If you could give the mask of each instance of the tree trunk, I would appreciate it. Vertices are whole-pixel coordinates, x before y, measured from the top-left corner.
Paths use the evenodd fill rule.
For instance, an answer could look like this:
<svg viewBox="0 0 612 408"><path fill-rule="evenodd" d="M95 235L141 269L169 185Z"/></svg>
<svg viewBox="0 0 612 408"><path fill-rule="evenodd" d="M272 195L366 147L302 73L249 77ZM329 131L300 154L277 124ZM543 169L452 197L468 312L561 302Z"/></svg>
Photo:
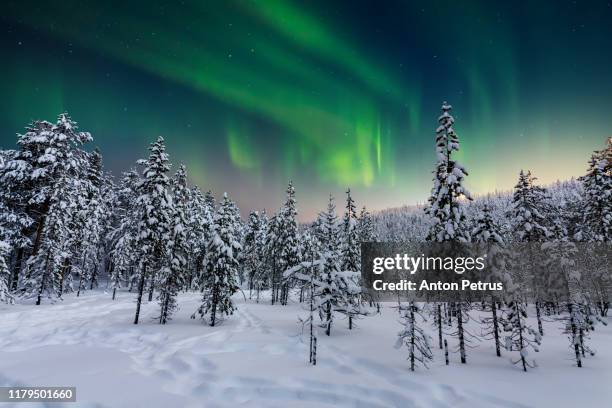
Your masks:
<svg viewBox="0 0 612 408"><path fill-rule="evenodd" d="M46 216L50 206L50 199L47 199L43 205L41 209L41 216L38 223L36 230L36 234L35 239L33 244L31 256L33 257L37 255L39 249L41 244L42 235L44 227L46 220Z"/></svg>
<svg viewBox="0 0 612 408"><path fill-rule="evenodd" d="M21 272L24 249L20 247L17 251L15 262L9 288L12 291L16 291L18 288L19 276Z"/></svg>
<svg viewBox="0 0 612 408"><path fill-rule="evenodd" d="M437 317L438 329L439 347L442 351L443 346L442 341L443 336L442 327L442 319L441 304L437 304Z"/></svg>
<svg viewBox="0 0 612 408"><path fill-rule="evenodd" d="M499 324L497 314L497 308L495 299L492 299L492 310L493 326L495 343L496 351L496 356L501 357L500 345L499 330Z"/></svg>
<svg viewBox="0 0 612 408"><path fill-rule="evenodd" d="M445 357L445 361L446 365L449 365L449 359L448 344L446 339L444 339L444 345Z"/></svg>
<svg viewBox="0 0 612 408"><path fill-rule="evenodd" d="M461 361L462 364L466 364L466 355L465 344L463 324L462 307L461 303L458 303L456 306L458 326L458 331L459 345Z"/></svg>
<svg viewBox="0 0 612 408"><path fill-rule="evenodd" d="M573 305L568 303L568 311L570 315L570 325L572 333L571 339L573 343L577 367L582 367L580 348L577 339L578 334L576 325L573 316Z"/></svg>
<svg viewBox="0 0 612 408"><path fill-rule="evenodd" d="M98 269L98 265L96 262L90 281L90 290L93 290L97 283L97 275Z"/></svg>
<svg viewBox="0 0 612 408"><path fill-rule="evenodd" d="M218 288L216 283L215 282L213 289L213 298L211 310L211 322L210 326L215 326L216 320L216 315L218 300Z"/></svg>
<svg viewBox="0 0 612 408"><path fill-rule="evenodd" d="M45 264L42 277L41 278L41 283L39 288L38 295L36 303L36 305L40 305L41 304L42 294L44 290L45 286L45 282L47 278L48 272L48 268L49 258L50 254L48 252L45 260Z"/></svg>
<svg viewBox="0 0 612 408"><path fill-rule="evenodd" d="M540 335L543 336L544 334L542 321L541 316L540 302L535 301L537 302L535 303L536 309L536 313L538 325L538 330Z"/></svg>
<svg viewBox="0 0 612 408"><path fill-rule="evenodd" d="M167 292L165 292L163 296L161 311L160 316L160 324L166 324L167 318L168 305L169 301L169 296Z"/></svg>
<svg viewBox="0 0 612 408"><path fill-rule="evenodd" d="M139 277L138 293L135 318L134 323L134 324L138 324L139 317L142 300L142 298L144 290L146 275L146 271L147 267L145 263L142 272L140 278Z"/></svg>
<svg viewBox="0 0 612 408"><path fill-rule="evenodd" d="M518 324L519 344L519 350L521 358L521 360L524 372L527 372L527 366L523 351L524 346L523 337L523 329L522 325L520 312L518 303L515 303L515 312L517 315Z"/></svg>
<svg viewBox="0 0 612 408"><path fill-rule="evenodd" d="M415 370L415 331L414 322L415 324L414 318L415 320L414 311L412 305L410 305L410 317L411 321L410 344L410 370L413 371Z"/></svg>
<svg viewBox="0 0 612 408"><path fill-rule="evenodd" d="M326 308L326 319L327 323L326 328L326 335L329 336L330 336L331 332L332 316L332 307L330 302L328 301Z"/></svg>
<svg viewBox="0 0 612 408"><path fill-rule="evenodd" d="M149 286L148 301L151 302L153 298L154 290L154 274L151 274L150 279Z"/></svg>

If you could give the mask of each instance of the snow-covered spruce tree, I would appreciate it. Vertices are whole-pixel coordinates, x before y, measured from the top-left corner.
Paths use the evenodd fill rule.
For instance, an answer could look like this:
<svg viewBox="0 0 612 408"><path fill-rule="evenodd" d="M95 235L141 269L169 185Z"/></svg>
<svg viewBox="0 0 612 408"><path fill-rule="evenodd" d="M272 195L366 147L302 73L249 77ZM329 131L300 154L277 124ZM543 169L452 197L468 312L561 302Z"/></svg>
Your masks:
<svg viewBox="0 0 612 408"><path fill-rule="evenodd" d="M356 283L358 278L358 273L351 271L342 271L341 266L341 256L338 243L338 230L337 219L333 197L330 195L327 211L323 216L322 231L324 240L321 244L321 270L319 274L320 282L316 285L318 286L316 296L319 300L318 306L325 330L326 335L330 336L334 315L334 311L339 311L347 315L347 310L353 310L353 299L359 293L360 289Z"/></svg>
<svg viewBox="0 0 612 408"><path fill-rule="evenodd" d="M444 101L442 108L442 115L438 118L439 125L436 131L436 145L437 163L434 172L434 185L425 211L431 217L432 223L427 237L427 241L440 242L454 241L465 242L470 242L469 232L465 225L466 220L460 200L464 199L471 200L471 195L463 186L464 179L468 174L464 167L452 158L453 152L459 151L459 140L453 128L454 119L450 114L452 107Z"/></svg>
<svg viewBox="0 0 612 408"><path fill-rule="evenodd" d="M589 262L589 268L584 268L582 277L586 284L588 294L601 317L607 316L612 295L612 277L609 272L609 266L610 260L603 256L601 251L606 252L604 248L612 242L612 184L612 137L607 139L607 146L602 150L593 152L586 175L579 179L584 191L583 198L579 204L582 218L580 230L576 235L577 240L589 243L582 248L585 252L583 261Z"/></svg>
<svg viewBox="0 0 612 408"><path fill-rule="evenodd" d="M299 282L300 288L300 304L304 297L304 293L308 293L308 318L299 318L303 330L304 326L308 326L309 338L309 360L310 364L315 365L317 360L316 354L317 344L317 331L315 325L315 312L320 304L317 294L317 285L319 282L319 273L321 262L318 258L319 254L318 242L308 229L302 234L300 250L302 262L289 270L284 272L284 276Z"/></svg>
<svg viewBox="0 0 612 408"><path fill-rule="evenodd" d="M204 200L208 209L214 214L216 211L216 201L213 193L212 190L208 190L205 194L204 196Z"/></svg>
<svg viewBox="0 0 612 408"><path fill-rule="evenodd" d="M225 193L223 199L215 216L213 232L208 244L202 283L203 296L201 305L191 317L195 318L198 313L202 319L207 319L210 326L214 326L223 315L232 315L235 308L230 296L239 290L236 280L238 264L235 255L241 248L240 244L236 237L235 205Z"/></svg>
<svg viewBox="0 0 612 408"><path fill-rule="evenodd" d="M298 234L297 215L295 195L295 190L292 182L290 181L286 191L286 200L280 211L281 217L277 218L281 225L278 231L278 241L279 245L278 252L278 263L281 272L291 268L300 262L299 239ZM288 300L289 290L292 284L291 280L283 279L281 286L280 303L285 306Z"/></svg>
<svg viewBox="0 0 612 408"><path fill-rule="evenodd" d="M118 204L117 189L114 178L110 172L105 173L101 188L101 196L102 216L100 220L101 242L99 249L99 258L101 261L101 270L109 283L114 267L111 253L114 242L114 231L120 220L117 213L117 202Z"/></svg>
<svg viewBox="0 0 612 408"><path fill-rule="evenodd" d="M70 180L64 174L57 182L53 189L54 193L49 202L49 208L47 212L45 225L40 238L41 242L37 255L29 257L27 264L28 273L25 285L24 298L36 298L36 305L40 305L44 297L52 300L61 297L62 269L68 256L65 252L65 243L70 242L70 233L69 222L74 211L74 191L68 185Z"/></svg>
<svg viewBox="0 0 612 408"><path fill-rule="evenodd" d="M350 193L350 188L346 191L347 197L345 211L342 223L341 262L341 270L360 273L361 267L361 251L357 227L357 220L356 207ZM348 307L346 311L349 321L349 329L353 328L353 315L363 313L360 306L361 300L358 292L353 298L349 299ZM358 279L354 284L359 285Z"/></svg>
<svg viewBox="0 0 612 408"><path fill-rule="evenodd" d="M612 142L609 138L608 143L608 149L596 152L592 155L586 175L581 178L584 188L584 219L583 224L586 230L584 240L598 242L612 242L612 169L612 165L609 151L606 155L607 150L612 150Z"/></svg>
<svg viewBox="0 0 612 408"><path fill-rule="evenodd" d="M10 255L9 234L6 227L7 223L5 217L9 215L7 207L1 193L0 194L0 220L0 303L13 303L13 297L10 292L9 288L11 275L8 265L8 260ZM0 172L4 165L4 155L0 154Z"/></svg>
<svg viewBox="0 0 612 408"><path fill-rule="evenodd" d="M0 190L0 241L6 242L7 248L7 253L5 256L8 264L8 260L12 253L11 248L14 248L14 267L7 281L7 287L10 292L17 292L24 254L31 244L29 236L23 233L31 227L33 221L27 213L27 208L24 202L28 194L19 181L12 177L12 173L16 169L8 167L9 163L15 166L16 162L14 160L17 154L15 150L0 150L0 183L2 187Z"/></svg>
<svg viewBox="0 0 612 408"><path fill-rule="evenodd" d="M568 335L570 346L574 353L577 367L582 367L582 360L587 354L592 356L596 353L586 344L589 332L594 330L594 326L598 319L593 315L587 292L582 283L584 279L580 270L588 271L588 268L577 267L576 257L578 250L575 243L565 237L542 245L542 248L546 255L546 261L544 265L551 280L559 281L561 278L565 285L562 304L565 313L556 319L564 324L562 328L564 334Z"/></svg>
<svg viewBox="0 0 612 408"><path fill-rule="evenodd" d="M395 346L398 350L403 345L408 348L408 359L410 362L410 370L415 371L416 364L419 363L427 368L427 363L433 360L433 353L431 347L431 338L419 324L418 319L426 321L419 306L413 300L406 306L400 306L401 322L403 327L398 336Z"/></svg>
<svg viewBox="0 0 612 408"><path fill-rule="evenodd" d="M186 258L189 249L187 241L187 232L188 224L186 218L186 214L189 196L189 190L187 186L187 178L185 166L181 165L172 180L172 194L173 198L172 215L172 224L171 238L168 244L168 263L161 269L159 279L159 291L158 300L160 304L160 315L159 320L160 324L166 324L176 309L176 296L183 286L186 273L187 262Z"/></svg>
<svg viewBox="0 0 612 408"><path fill-rule="evenodd" d="M318 240L315 237L311 229L307 229L301 234L300 245L300 258L305 262L313 263L314 261L319 259L320 249ZM314 288L313 284L309 284L302 280L300 287L300 295L299 300L301 304L305 300L305 292L308 292L310 297L312 297L310 291ZM307 272L315 272L316 270L311 268Z"/></svg>
<svg viewBox="0 0 612 408"><path fill-rule="evenodd" d="M137 190L139 195L136 201L137 213L137 231L135 245L139 252L138 279L138 292L134 324L138 324L141 304L146 282L149 280L151 297L153 286L161 268L165 267L165 262L167 258L167 244L170 239L172 230L172 200L167 189L170 183L167 173L170 171L169 159L165 149L164 139L160 137L149 147L150 155L148 160L140 160L139 164L144 166L142 179L138 185Z"/></svg>
<svg viewBox="0 0 612 408"><path fill-rule="evenodd" d="M334 201L334 197L330 194L328 202L327 210L318 214L318 216L314 230L322 250L326 250L330 247L337 251L339 248L340 243L338 238L339 236L339 230L338 221L336 213L336 207Z"/></svg>
<svg viewBox="0 0 612 408"><path fill-rule="evenodd" d="M515 187L511 211L516 238L518 242L528 243L526 256L523 258L527 265L527 270L535 271L537 268L533 267L540 261L533 251L533 243L538 243L543 242L553 235L548 227L546 218L547 212L546 206L548 201L546 190L542 187L535 185L535 179L529 171L525 173L522 169L519 174L519 179ZM539 276L523 276L523 283L530 282L528 285L531 289L532 295L536 308L536 316L538 323L538 329L541 336L544 334L541 316L542 303L540 297L541 286L538 282Z"/></svg>
<svg viewBox="0 0 612 408"><path fill-rule="evenodd" d="M359 242L371 242L376 240L373 222L371 214L367 210L365 206L363 206L357 221L357 228L358 238Z"/></svg>
<svg viewBox="0 0 612 408"><path fill-rule="evenodd" d="M521 242L542 242L551 235L547 225L545 203L547 202L546 191L544 188L533 184L537 178L533 177L530 171L524 172L522 169L519 174L519 179L514 189L512 208L511 212L514 223L514 230L517 236L517 240Z"/></svg>
<svg viewBox="0 0 612 408"><path fill-rule="evenodd" d="M258 232L255 236L255 241L254 246L257 252L258 267L253 276L253 286L256 290L256 301L259 302L261 290L267 288L270 281L266 260L266 247L268 228L268 223L269 223L266 211L264 209L259 216L259 224Z"/></svg>
<svg viewBox="0 0 612 408"><path fill-rule="evenodd" d="M565 281L567 293L565 302L563 302L563 307L566 314L556 318L563 323L562 329L563 333L567 335L570 343L570 347L574 353L577 367L582 367L582 358L587 350L592 356L595 352L585 345L585 341L586 333L592 329L592 322L586 312L586 300L580 284L581 276L580 271L575 269L575 263L572 257L577 251L575 244L567 241L544 243L547 254L547 262L546 267L554 270L560 274Z"/></svg>
<svg viewBox="0 0 612 408"><path fill-rule="evenodd" d="M97 148L88 156L89 160L87 171L87 185L88 189L87 200L87 216L85 240L87 244L85 250L88 255L90 273L89 274L89 289L93 289L98 286L99 268L103 261L100 256L100 251L103 246L104 240L104 224L106 216L105 211L109 209L106 206L107 203L102 195L104 183L105 183L102 161L102 156Z"/></svg>
<svg viewBox="0 0 612 408"><path fill-rule="evenodd" d="M260 230L262 226L258 211L253 211L249 214L249 218L246 227L241 262L242 260L241 266L246 276L249 290L249 298L252 298L252 293L255 286L255 277L260 267L260 257L261 251L259 247L261 234Z"/></svg>
<svg viewBox="0 0 612 408"><path fill-rule="evenodd" d="M199 285L199 278L202 274L202 270L206 253L206 246L211 236L213 227L214 205L214 199L211 192L208 192L206 198L196 186L192 188L190 195L191 198L188 204L188 243L189 247L188 256L188 276L185 283L186 290L190 290L194 286ZM211 204L207 196L211 198L213 202Z"/></svg>
<svg viewBox="0 0 612 408"><path fill-rule="evenodd" d="M528 361L528 350L531 349L538 353L541 340L541 336L538 331L531 328L527 322L527 314L525 306L516 293L507 306L507 312L504 330L508 333L505 338L505 349L510 352L519 352L519 358L515 360L510 360L514 364L521 363L524 371L527 371L527 367L533 368L536 367L535 360Z"/></svg>
<svg viewBox="0 0 612 408"><path fill-rule="evenodd" d="M475 227L471 233L472 241L487 249L487 261L488 281L494 283L501 282L507 290L512 284L512 280L507 268L508 255L505 250L505 243L502 237L501 228L493 218L488 204L485 204L482 210L482 214L476 219ZM504 323L504 317L499 309L505 300L502 293L492 292L488 300L483 302L485 306L491 311L491 316L487 317L481 318L481 322L484 326L483 336L494 340L495 344L496 354L499 358L501 355L501 333Z"/></svg>
<svg viewBox="0 0 612 408"><path fill-rule="evenodd" d="M104 215L104 209L101 189L103 181L102 158L97 149L87 156L87 167L83 173L83 177L79 184L79 191L76 203L75 217L72 224L75 232L72 242L74 257L71 261L71 269L77 273L78 280L77 297L88 285L92 290L97 284L97 278L100 261L98 257L102 239L102 223Z"/></svg>
<svg viewBox="0 0 612 408"><path fill-rule="evenodd" d="M442 114L438 119L439 125L436 131L436 151L437 161L434 173L434 183L425 213L432 219L426 240L433 242L459 242L463 243L471 241L461 200L471 200L471 194L463 187L463 182L468 174L464 167L452 158L453 152L459 151L459 139L453 128L454 118L450 113L452 106L444 102L442 106ZM464 324L464 319L469 319L470 302L460 300L452 304L452 308L456 311L457 321L457 330L451 334L458 336L461 362L466 364L466 342Z"/></svg>
<svg viewBox="0 0 612 408"><path fill-rule="evenodd" d="M9 206L13 214L17 217L17 224L21 226L21 230L15 240L17 250L11 286L15 287L20 279L24 282L30 281L29 293L31 294L31 270L25 267L26 275L24 279L19 278L24 260L28 260L30 266L40 249L48 213L51 205L51 199L56 193L55 188L60 185L70 187L71 183L67 179L74 179L82 168L85 154L79 147L92 139L88 132L79 132L77 124L64 112L59 117L55 124L45 121L36 121L26 128L26 133L18 136L19 149L10 157L3 167L1 177L4 193L10 197ZM65 177L66 182L58 182Z"/></svg>
<svg viewBox="0 0 612 408"><path fill-rule="evenodd" d="M271 292L271 304L273 305L279 301L280 297L280 282L282 278L282 271L280 267L278 259L280 255L280 251L281 243L280 239L283 222L283 215L281 211L270 218L266 234L265 253L264 257L269 281L269 285Z"/></svg>
<svg viewBox="0 0 612 408"><path fill-rule="evenodd" d="M328 245L328 249L322 249L319 253L319 258L315 260L311 259L303 261L282 274L286 279L290 278L299 281L311 290L311 295L314 300L314 306L317 310L326 334L330 336L335 313L347 314L347 310L353 307L352 300L361 289L356 283L358 273L349 271L340 271L340 254L338 250L333 250Z"/></svg>
<svg viewBox="0 0 612 408"><path fill-rule="evenodd" d="M360 245L357 227L357 217L355 203L350 194L350 189L346 191L347 196L345 210L342 222L342 241L341 245L342 259L342 269L349 271L360 271L361 266L360 263Z"/></svg>
<svg viewBox="0 0 612 408"><path fill-rule="evenodd" d="M136 204L138 197L138 186L140 182L140 176L136 170L133 169L127 172L124 172L117 193L117 203L115 208L118 224L114 231L110 233L111 247L110 256L113 267L110 276L110 285L113 290L112 299L115 300L117 289L122 288L122 282L125 281L131 285L133 281L135 268L138 268L138 260L139 248L136 247L138 230L138 208Z"/></svg>

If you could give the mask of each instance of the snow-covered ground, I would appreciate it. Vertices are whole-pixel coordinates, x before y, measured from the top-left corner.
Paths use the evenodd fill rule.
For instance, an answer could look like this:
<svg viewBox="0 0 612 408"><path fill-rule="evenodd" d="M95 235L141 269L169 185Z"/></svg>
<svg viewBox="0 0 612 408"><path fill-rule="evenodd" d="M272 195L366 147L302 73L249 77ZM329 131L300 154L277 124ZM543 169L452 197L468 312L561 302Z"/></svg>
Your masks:
<svg viewBox="0 0 612 408"><path fill-rule="evenodd" d="M491 342L483 342L468 351L468 365L460 365L458 354L451 354L451 366L445 366L442 351L436 350L435 359L429 370L420 368L415 373L409 372L405 349L393 349L399 327L396 312L388 306L378 315L360 320L352 332L348 331L346 321L337 320L331 338L319 333L318 366L309 366L307 337L302 335L296 318L307 315L300 305L279 306L245 301L241 295L236 296L238 311L220 326L214 328L189 318L198 305L198 294L182 294L179 298L180 311L168 325L162 326L152 320L159 310L156 302L145 304L140 325L133 325L134 295L122 291L113 303L109 294L99 291L87 293L79 298L69 295L60 303L38 307L30 305L0 305L0 385L77 386L77 401L64 406L129 407L435 407L571 407L607 406L612 399L612 327L597 327L591 343L600 354L586 360L583 369L575 367L565 336L559 334L559 322L548 322L541 352L536 355L539 367L525 373L509 363L507 357L496 358Z"/></svg>

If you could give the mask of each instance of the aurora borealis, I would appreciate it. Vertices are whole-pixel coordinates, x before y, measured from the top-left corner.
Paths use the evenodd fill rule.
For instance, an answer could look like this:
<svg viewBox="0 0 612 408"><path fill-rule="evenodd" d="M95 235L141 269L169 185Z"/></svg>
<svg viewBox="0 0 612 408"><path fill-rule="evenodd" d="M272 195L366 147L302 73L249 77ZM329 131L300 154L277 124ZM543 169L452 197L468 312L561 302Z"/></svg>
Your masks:
<svg viewBox="0 0 612 408"><path fill-rule="evenodd" d="M445 99L451 102L462 147L458 157L470 172L466 185L475 193L511 188L520 168L530 168L544 183L583 174L590 152L603 146L606 137L612 134L609 111L612 92L612 58L609 42L612 37L612 7L608 1L573 2L569 1L511 2L391 1L191 1L176 2L86 1L4 2L0 46L4 57L0 69L0 147L14 148L15 135L32 119L53 120L59 112L68 111L84 130L91 131L105 158L105 164L116 176L146 154L146 145L158 135L165 136L173 163L185 162L193 182L218 194L227 191L245 211L264 207L273 211L280 205L288 179L293 179L303 220L324 208L329 192L338 196L350 186L358 201L374 209L424 202L430 189L434 155L434 133L440 105Z"/></svg>

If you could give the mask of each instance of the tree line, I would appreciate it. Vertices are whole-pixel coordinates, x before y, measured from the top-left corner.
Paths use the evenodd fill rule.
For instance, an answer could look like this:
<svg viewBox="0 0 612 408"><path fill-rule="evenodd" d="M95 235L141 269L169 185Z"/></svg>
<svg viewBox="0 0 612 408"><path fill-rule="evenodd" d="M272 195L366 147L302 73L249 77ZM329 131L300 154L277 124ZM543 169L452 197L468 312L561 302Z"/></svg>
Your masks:
<svg viewBox="0 0 612 408"><path fill-rule="evenodd" d="M158 322L166 325L176 310L179 291L198 291L203 300L192 316L214 326L236 310L231 297L239 291L257 302L267 299L271 304L286 305L292 299L304 304L310 315L301 322L310 326L310 361L316 363L316 325L330 336L338 315L346 318L351 330L356 318L380 311L380 305L360 290L360 242L420 240L435 242L470 242L492 244L502 255L513 243L535 243L548 253L544 267L555 268L567 283L569 298L553 302L540 298L532 276L511 275L503 262L495 266L494 277L507 283L509 290L476 302L468 298L453 302L434 301L424 304L409 301L397 305L402 326L397 346L407 345L412 369L420 362L426 364L433 356L433 341L422 328L423 316L430 315L440 349L447 344L446 337L456 337L462 364L467 362L467 352L472 337L491 338L500 357L502 348L515 355L524 370L533 365L527 352L538 348L544 334L541 321L544 315L561 320L579 366L591 351L586 342L597 321L607 316L611 284L609 263L589 265L587 276L576 276L569 264L577 242L610 244L612 237L612 139L604 149L593 153L584 177L543 188L530 171L521 170L514 191L473 198L463 185L469 173L454 157L460 146L449 104L444 103L436 132L436 162L431 196L421 210L390 210L371 215L364 205L359 212L348 188L341 218L337 215L335 199L330 195L327 205L312 224L298 224L294 183L287 185L285 201L276 212L252 211L244 221L235 202L225 193L218 202L212 193L189 185L186 166L180 164L173 173L163 137L150 144L148 157L116 179L104 170L101 152L87 148L94 139L64 112L55 122L33 121L18 138L16 150L0 150L0 301L30 300L37 305L96 288L103 279L116 299L121 288L136 296L135 325L139 322L143 299L159 302ZM469 333L465 328L475 308L490 314L479 322L482 334ZM526 318L534 310L538 328L530 327Z"/></svg>

